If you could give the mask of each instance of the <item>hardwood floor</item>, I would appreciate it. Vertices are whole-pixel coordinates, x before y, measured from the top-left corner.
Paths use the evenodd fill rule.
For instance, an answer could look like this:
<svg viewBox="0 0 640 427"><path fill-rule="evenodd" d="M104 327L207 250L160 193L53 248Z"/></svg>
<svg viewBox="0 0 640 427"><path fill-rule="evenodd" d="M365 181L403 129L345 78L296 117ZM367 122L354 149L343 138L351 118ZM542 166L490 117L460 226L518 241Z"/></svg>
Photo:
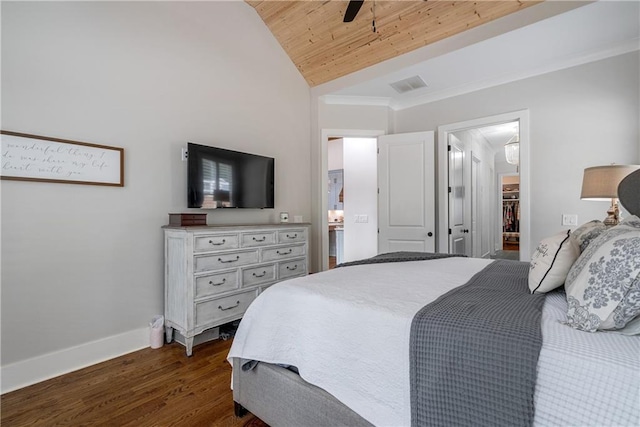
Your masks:
<svg viewBox="0 0 640 427"><path fill-rule="evenodd" d="M238 419L234 414L232 393L230 389L231 367L225 359L232 341L217 340L194 347L193 357L186 357L184 347L176 343L155 350L145 349L3 395L1 399L1 423L2 427L27 426L173 426L269 427L251 414Z"/></svg>
<svg viewBox="0 0 640 427"><path fill-rule="evenodd" d="M519 251L519 242L503 242L503 250L508 251Z"/></svg>
<svg viewBox="0 0 640 427"><path fill-rule="evenodd" d="M329 256L329 269L334 269L337 264L337 257L333 256Z"/></svg>

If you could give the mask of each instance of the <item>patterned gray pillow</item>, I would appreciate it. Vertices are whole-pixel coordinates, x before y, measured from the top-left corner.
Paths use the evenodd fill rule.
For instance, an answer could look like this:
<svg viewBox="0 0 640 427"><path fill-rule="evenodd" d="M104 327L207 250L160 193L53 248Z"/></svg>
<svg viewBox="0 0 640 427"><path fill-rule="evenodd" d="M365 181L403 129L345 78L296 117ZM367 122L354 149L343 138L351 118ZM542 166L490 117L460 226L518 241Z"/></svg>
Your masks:
<svg viewBox="0 0 640 427"><path fill-rule="evenodd" d="M582 225L574 230L571 234L571 238L578 244L580 248L580 252L583 252L592 240L599 236L599 235L607 229L604 223L598 220L592 220Z"/></svg>
<svg viewBox="0 0 640 427"><path fill-rule="evenodd" d="M577 329L592 332L598 330L622 329L628 323L640 314L640 218L633 216L618 225L608 229L590 243L569 271L565 285L568 305L567 324Z"/></svg>

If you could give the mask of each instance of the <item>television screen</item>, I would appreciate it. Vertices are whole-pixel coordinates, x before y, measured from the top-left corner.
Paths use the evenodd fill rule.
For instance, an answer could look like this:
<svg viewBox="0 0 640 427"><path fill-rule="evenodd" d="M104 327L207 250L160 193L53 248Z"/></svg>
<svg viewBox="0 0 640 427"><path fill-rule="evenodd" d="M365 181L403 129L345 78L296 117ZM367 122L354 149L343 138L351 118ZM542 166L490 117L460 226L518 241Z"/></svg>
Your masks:
<svg viewBox="0 0 640 427"><path fill-rule="evenodd" d="M212 209L221 208L274 208L274 159L267 157L197 144L188 143L188 208Z"/></svg>

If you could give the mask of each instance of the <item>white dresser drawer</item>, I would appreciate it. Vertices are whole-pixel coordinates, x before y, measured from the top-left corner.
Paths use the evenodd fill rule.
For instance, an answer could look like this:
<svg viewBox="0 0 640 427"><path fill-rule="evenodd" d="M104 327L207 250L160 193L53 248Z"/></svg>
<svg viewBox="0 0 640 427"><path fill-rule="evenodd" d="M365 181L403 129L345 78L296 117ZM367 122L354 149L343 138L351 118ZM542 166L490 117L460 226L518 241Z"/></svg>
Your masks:
<svg viewBox="0 0 640 427"><path fill-rule="evenodd" d="M198 252L231 249L235 249L239 247L239 240L237 234L217 234L215 235L200 236L195 238L194 247L194 251Z"/></svg>
<svg viewBox="0 0 640 427"><path fill-rule="evenodd" d="M263 232L241 233L241 241L242 247L251 247L271 245L275 243L276 239L275 232L269 231Z"/></svg>
<svg viewBox="0 0 640 427"><path fill-rule="evenodd" d="M283 246L276 248L263 249L262 256L263 261L267 261L285 259L297 257L305 255L305 245L290 245L288 246Z"/></svg>
<svg viewBox="0 0 640 427"><path fill-rule="evenodd" d="M233 268L234 267L256 263L258 262L258 254L257 250L248 250L246 251L229 252L220 254L200 255L196 255L194 258L194 271L199 272L213 270Z"/></svg>
<svg viewBox="0 0 640 427"><path fill-rule="evenodd" d="M306 264L304 259L295 260L279 263L278 270L279 268L279 279L282 279L295 276L303 275L307 273Z"/></svg>
<svg viewBox="0 0 640 427"><path fill-rule="evenodd" d="M247 268L242 271L242 286L245 287L273 281L276 280L276 264L269 264L257 267Z"/></svg>
<svg viewBox="0 0 640 427"><path fill-rule="evenodd" d="M256 297L256 290L254 289L249 291L221 298L214 299L206 302L196 303L195 316L195 327L204 326L222 321L226 319L230 319L239 318L246 310L250 304Z"/></svg>
<svg viewBox="0 0 640 427"><path fill-rule="evenodd" d="M289 243L306 242L306 229L292 229L290 230L284 230L278 231L278 243Z"/></svg>
<svg viewBox="0 0 640 427"><path fill-rule="evenodd" d="M239 276L238 269L234 270L201 276L195 278L196 286L196 292L195 297L198 298L221 293L231 291L240 287Z"/></svg>
<svg viewBox="0 0 640 427"><path fill-rule="evenodd" d="M228 225L199 227L165 226L165 298L164 311L166 339L170 343L176 330L183 336L187 355L191 355L194 342L198 336L207 330L241 318L250 304L258 294L279 281L308 274L309 225L302 223L280 224Z"/></svg>

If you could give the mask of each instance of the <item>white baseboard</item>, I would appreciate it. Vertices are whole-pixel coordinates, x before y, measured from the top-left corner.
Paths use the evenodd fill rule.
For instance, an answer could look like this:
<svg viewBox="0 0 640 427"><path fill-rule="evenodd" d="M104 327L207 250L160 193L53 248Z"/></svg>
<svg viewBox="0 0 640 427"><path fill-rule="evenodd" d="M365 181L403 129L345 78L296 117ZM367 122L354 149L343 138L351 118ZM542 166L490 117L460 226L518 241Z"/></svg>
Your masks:
<svg viewBox="0 0 640 427"><path fill-rule="evenodd" d="M1 388L2 394L89 366L150 346L150 329L146 327L54 352L10 364L0 368Z"/></svg>

